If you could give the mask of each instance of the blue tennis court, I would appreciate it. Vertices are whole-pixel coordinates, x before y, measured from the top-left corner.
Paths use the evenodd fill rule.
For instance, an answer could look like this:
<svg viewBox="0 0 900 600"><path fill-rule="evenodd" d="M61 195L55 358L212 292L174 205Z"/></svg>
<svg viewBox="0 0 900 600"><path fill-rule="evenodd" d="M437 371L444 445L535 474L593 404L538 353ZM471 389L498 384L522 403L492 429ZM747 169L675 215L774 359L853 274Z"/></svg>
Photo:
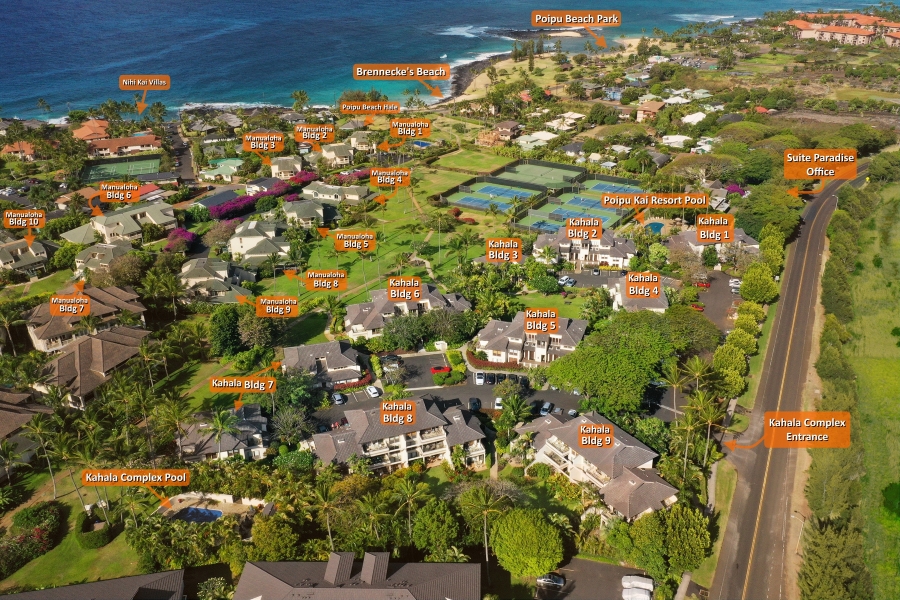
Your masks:
<svg viewBox="0 0 900 600"><path fill-rule="evenodd" d="M505 212L511 208L511 204L494 200L487 200L470 196L466 196L460 199L454 199L452 202L457 205L466 206L480 210L487 210L491 204L494 204L500 211Z"/></svg>
<svg viewBox="0 0 900 600"><path fill-rule="evenodd" d="M491 185L487 185L476 190L478 193L491 195L511 198L516 196L522 199L531 197L535 192L520 189Z"/></svg>
<svg viewBox="0 0 900 600"><path fill-rule="evenodd" d="M626 184L622 184L610 182L602 182L602 181L593 185L590 189L603 192L622 193L638 193L642 191L640 187Z"/></svg>

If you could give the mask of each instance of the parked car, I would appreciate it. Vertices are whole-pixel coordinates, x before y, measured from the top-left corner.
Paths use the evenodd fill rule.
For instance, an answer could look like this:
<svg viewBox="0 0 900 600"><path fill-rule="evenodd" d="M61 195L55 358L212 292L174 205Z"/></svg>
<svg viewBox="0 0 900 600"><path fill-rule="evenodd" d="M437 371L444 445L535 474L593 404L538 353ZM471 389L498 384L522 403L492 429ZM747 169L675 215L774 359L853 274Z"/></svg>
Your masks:
<svg viewBox="0 0 900 600"><path fill-rule="evenodd" d="M486 376L486 383L489 385L495 385L497 381L496 379L496 375L493 373L487 373Z"/></svg>
<svg viewBox="0 0 900 600"><path fill-rule="evenodd" d="M496 377L497 377L497 382L498 384L506 380L507 378L507 374L503 373L498 373Z"/></svg>
<svg viewBox="0 0 900 600"><path fill-rule="evenodd" d="M578 412L578 411L574 409L570 409L567 413L570 417L577 417L579 413Z"/></svg>
<svg viewBox="0 0 900 600"><path fill-rule="evenodd" d="M452 368L448 366L435 366L430 369L432 374L443 373L448 373L452 371Z"/></svg>
<svg viewBox="0 0 900 600"><path fill-rule="evenodd" d="M704 288L710 288L711 286L710 282L706 282L700 281L702 282L695 282L694 285L695 287Z"/></svg>
<svg viewBox="0 0 900 600"><path fill-rule="evenodd" d="M561 589L565 584L565 579L561 576L555 573L548 573L537 578L536 583L538 587Z"/></svg>
<svg viewBox="0 0 900 600"><path fill-rule="evenodd" d="M600 269L595 268L590 272L595 276L599 276L601 273Z"/></svg>
<svg viewBox="0 0 900 600"><path fill-rule="evenodd" d="M637 588L633 588L629 589L623 589L622 596L623 600L652 600L652 592L643 589Z"/></svg>
<svg viewBox="0 0 900 600"><path fill-rule="evenodd" d="M704 307L698 304L694 303L690 304L691 308L700 312L702 312L704 311Z"/></svg>
<svg viewBox="0 0 900 600"><path fill-rule="evenodd" d="M468 407L470 411L475 411L480 410L481 406L481 402L479 398L470 398L469 400Z"/></svg>
<svg viewBox="0 0 900 600"><path fill-rule="evenodd" d="M485 383L485 374L482 372L476 372L474 375L474 380L476 385L484 385Z"/></svg>
<svg viewBox="0 0 900 600"><path fill-rule="evenodd" d="M365 388L366 394L371 398L378 398L381 392L377 387L369 385Z"/></svg>
<svg viewBox="0 0 900 600"><path fill-rule="evenodd" d="M335 405L341 405L346 404L347 398L344 394L338 393L332 393L332 400Z"/></svg>
<svg viewBox="0 0 900 600"><path fill-rule="evenodd" d="M580 390L576 389L573 389L572 392L573 395L580 396Z"/></svg>
<svg viewBox="0 0 900 600"><path fill-rule="evenodd" d="M624 269L620 270L620 275L622 276L626 276L628 272L628 270L627 269Z"/></svg>
<svg viewBox="0 0 900 600"><path fill-rule="evenodd" d="M339 421L332 423L331 428L332 430L337 429L343 426L348 424L348 419L347 421L346 417L342 417Z"/></svg>
<svg viewBox="0 0 900 600"><path fill-rule="evenodd" d="M566 286L571 279L571 278L567 276L563 276L558 279L558 284L562 286Z"/></svg>
<svg viewBox="0 0 900 600"><path fill-rule="evenodd" d="M652 592L654 588L653 580L651 578L634 575L630 575L628 576L623 576L622 581L622 585L623 589L641 589Z"/></svg>
<svg viewBox="0 0 900 600"><path fill-rule="evenodd" d="M576 284L576 280L572 279L573 278L568 278L568 281L564 284L566 288L567 287L572 287Z"/></svg>
<svg viewBox="0 0 900 600"><path fill-rule="evenodd" d="M540 414L542 416L546 416L550 414L550 413L553 409L553 403L549 402L544 402L542 406L541 405Z"/></svg>
<svg viewBox="0 0 900 600"><path fill-rule="evenodd" d="M530 384L529 379L525 376L524 375L519 377L519 384L521 385L524 390L528 390L530 386Z"/></svg>
<svg viewBox="0 0 900 600"><path fill-rule="evenodd" d="M741 280L738 278L732 278L729 280L729 284L732 285L739 285L741 284Z"/></svg>
<svg viewBox="0 0 900 600"><path fill-rule="evenodd" d="M500 397L496 397L494 401L494 409L497 410L501 410L503 409L502 400L504 400Z"/></svg>
<svg viewBox="0 0 900 600"><path fill-rule="evenodd" d="M519 376L515 374L509 374L506 378L515 383L519 383Z"/></svg>

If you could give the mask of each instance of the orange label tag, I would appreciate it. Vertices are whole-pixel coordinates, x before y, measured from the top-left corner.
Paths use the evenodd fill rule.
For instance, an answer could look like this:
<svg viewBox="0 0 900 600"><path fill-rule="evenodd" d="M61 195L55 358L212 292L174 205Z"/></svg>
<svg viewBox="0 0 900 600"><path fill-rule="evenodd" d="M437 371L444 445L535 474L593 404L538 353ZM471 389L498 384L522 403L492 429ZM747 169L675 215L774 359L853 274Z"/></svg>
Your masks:
<svg viewBox="0 0 900 600"><path fill-rule="evenodd" d="M347 273L343 270L307 270L304 277L305 287L307 291L345 291L348 287Z"/></svg>
<svg viewBox="0 0 900 600"><path fill-rule="evenodd" d="M77 293L71 294L55 294L50 297L50 312L51 316L78 316L78 317L90 315L91 310L90 297L84 294Z"/></svg>
<svg viewBox="0 0 900 600"><path fill-rule="evenodd" d="M581 239L588 240L601 238L603 230L603 221L599 218L569 218L566 222L566 237L570 239Z"/></svg>
<svg viewBox="0 0 900 600"><path fill-rule="evenodd" d="M421 299L422 293L422 283L420 277L410 276L406 277L400 276L388 277L388 286L387 288L389 300L396 302L413 301Z"/></svg>
<svg viewBox="0 0 900 600"><path fill-rule="evenodd" d="M614 431L612 426L603 424L586 423L579 425L578 438L578 446L582 448L610 448L614 446Z"/></svg>
<svg viewBox="0 0 900 600"><path fill-rule="evenodd" d="M629 298L659 298L662 290L661 279L658 273L652 272L631 272L629 271L626 276L625 295Z"/></svg>
<svg viewBox="0 0 900 600"><path fill-rule="evenodd" d="M410 401L385 401L381 403L380 413L381 423L385 425L411 425L416 423L416 404Z"/></svg>
<svg viewBox="0 0 900 600"><path fill-rule="evenodd" d="M329 143L333 142L335 138L335 134L334 125L330 124L296 124L294 130L294 137L297 142L311 141Z"/></svg>
<svg viewBox="0 0 900 600"><path fill-rule="evenodd" d="M399 102L384 101L378 102L358 101L360 102L340 102L340 112L343 114L394 114L401 112L401 106Z"/></svg>
<svg viewBox="0 0 900 600"><path fill-rule="evenodd" d="M609 10L534 10L532 14L532 26L539 27L617 27L621 25L621 12Z"/></svg>
<svg viewBox="0 0 900 600"><path fill-rule="evenodd" d="M846 448L850 446L850 412L841 411L765 411L764 443L767 448Z"/></svg>
<svg viewBox="0 0 900 600"><path fill-rule="evenodd" d="M186 469L84 469L80 478L83 486L186 486L190 484L190 471Z"/></svg>
<svg viewBox="0 0 900 600"><path fill-rule="evenodd" d="M522 257L522 250L523 244L521 238L486 238L486 258L487 262L495 263L512 262L519 262Z"/></svg>
<svg viewBox="0 0 900 600"><path fill-rule="evenodd" d="M299 316L299 305L297 297L291 296L261 296L256 298L256 316L261 317L286 318L290 318Z"/></svg>
<svg viewBox="0 0 900 600"><path fill-rule="evenodd" d="M449 64L442 63L438 64L354 64L353 69L353 75L355 80L417 80L421 79L438 80L449 80L451 75L451 69Z"/></svg>
<svg viewBox="0 0 900 600"><path fill-rule="evenodd" d="M857 177L857 149L789 149L784 151L784 175L786 179L853 179Z"/></svg>
<svg viewBox="0 0 900 600"><path fill-rule="evenodd" d="M410 184L411 171L407 168L379 168L373 167L370 171L370 185L381 187L408 187Z"/></svg>
<svg viewBox="0 0 900 600"><path fill-rule="evenodd" d="M397 138L428 138L431 134L431 121L427 119L391 119L390 124L390 136Z"/></svg>
<svg viewBox="0 0 900 600"><path fill-rule="evenodd" d="M336 251L342 251L359 252L357 251L371 252L375 250L376 246L376 232L371 230L365 230L363 231L339 231L334 233L334 242Z"/></svg>
<svg viewBox="0 0 900 600"><path fill-rule="evenodd" d="M136 182L114 181L99 183L100 198L101 202L113 203L134 202L139 202L140 198L139 190L141 186Z"/></svg>
<svg viewBox="0 0 900 600"><path fill-rule="evenodd" d="M211 392L218 393L227 392L266 393L275 392L277 381L274 377L258 377L251 376L247 377L211 377L209 380L209 388Z"/></svg>
<svg viewBox="0 0 900 600"><path fill-rule="evenodd" d="M734 216L729 214L708 214L697 216L696 224L697 242L703 244L730 243L734 241Z"/></svg>
<svg viewBox="0 0 900 600"><path fill-rule="evenodd" d="M673 208L705 208L709 206L708 196L704 194L678 193L627 193L617 194L603 193L601 197L602 206L608 208L638 209L659 208L664 209Z"/></svg>
<svg viewBox="0 0 900 600"><path fill-rule="evenodd" d="M244 133L243 138L243 151L247 152L256 151L270 151L279 152L284 150L284 135L279 132L270 132L252 132Z"/></svg>
<svg viewBox="0 0 900 600"><path fill-rule="evenodd" d="M45 211L34 209L9 209L4 211L4 227L11 229L18 229L31 227L42 228L45 226Z"/></svg>
<svg viewBox="0 0 900 600"><path fill-rule="evenodd" d="M171 85L171 80L169 75L153 74L125 74L119 76L119 88L122 90L169 90Z"/></svg>
<svg viewBox="0 0 900 600"><path fill-rule="evenodd" d="M554 334L559 332L559 315L557 309L551 308L526 308L524 319L524 323L525 333L543 333Z"/></svg>

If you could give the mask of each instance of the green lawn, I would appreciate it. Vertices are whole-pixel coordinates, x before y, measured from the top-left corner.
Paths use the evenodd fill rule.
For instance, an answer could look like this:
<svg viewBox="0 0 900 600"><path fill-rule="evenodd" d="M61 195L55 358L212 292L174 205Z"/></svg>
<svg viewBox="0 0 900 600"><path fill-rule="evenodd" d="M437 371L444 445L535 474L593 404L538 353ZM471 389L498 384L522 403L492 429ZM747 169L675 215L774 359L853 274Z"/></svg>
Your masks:
<svg viewBox="0 0 900 600"><path fill-rule="evenodd" d="M837 100L850 100L854 98L858 98L862 100L874 99L883 100L895 100L900 99L900 94L879 90L874 90L855 88L837 88L828 96Z"/></svg>
<svg viewBox="0 0 900 600"><path fill-rule="evenodd" d="M415 195L420 205L424 208L427 206L426 200L429 196L441 193L468 180L473 178L473 175L469 174L443 170L431 167L419 167L414 169L414 174L423 176L423 180L415 189Z"/></svg>
<svg viewBox="0 0 900 600"><path fill-rule="evenodd" d="M557 308L560 316L570 318L581 318L581 312L585 299L582 295L575 297L569 296L564 299L560 293L545 296L540 293L535 292L533 293L517 296L517 300L524 302L526 308Z"/></svg>
<svg viewBox="0 0 900 600"><path fill-rule="evenodd" d="M433 164L438 167L445 167L465 169L475 172L489 172L510 163L513 159L501 156L492 153L470 150L462 150L462 151L449 155L443 157Z"/></svg>
<svg viewBox="0 0 900 600"><path fill-rule="evenodd" d="M324 331L328 324L328 315L324 313L314 312L307 315L305 319L299 320L294 324L284 333L279 341L279 345L287 347L292 346L315 344L328 341L324 334Z"/></svg>
<svg viewBox="0 0 900 600"><path fill-rule="evenodd" d="M864 472L861 503L866 559L872 578L876 598L886 600L900 597L900 521L893 492L900 483L900 403L896 400L900 386L900 349L890 331L900 323L900 223L894 225L887 244L883 244L878 233L861 230L863 249L857 259L865 266L860 275L851 278L855 317L849 326L854 338L846 349L858 378L858 425L855 429L863 445ZM885 199L900 200L900 185L893 185L883 193ZM872 260L876 252L884 258L883 268L874 268ZM876 216L875 221L880 224L883 220Z"/></svg>
<svg viewBox="0 0 900 600"><path fill-rule="evenodd" d="M725 531L728 521L731 505L737 482L737 472L732 464L725 460L718 462L716 484L716 496L715 500L716 510L714 529L715 536L711 555L705 559L698 568L693 571L692 578L698 584L708 589L711 587L721 548Z"/></svg>
<svg viewBox="0 0 900 600"><path fill-rule="evenodd" d="M65 287L73 275L71 271L66 270L62 270L45 277L31 284L27 283L7 287L0 292L0 300L19 299L28 296L32 296L50 292L55 292ZM28 293L22 293L28 286Z"/></svg>

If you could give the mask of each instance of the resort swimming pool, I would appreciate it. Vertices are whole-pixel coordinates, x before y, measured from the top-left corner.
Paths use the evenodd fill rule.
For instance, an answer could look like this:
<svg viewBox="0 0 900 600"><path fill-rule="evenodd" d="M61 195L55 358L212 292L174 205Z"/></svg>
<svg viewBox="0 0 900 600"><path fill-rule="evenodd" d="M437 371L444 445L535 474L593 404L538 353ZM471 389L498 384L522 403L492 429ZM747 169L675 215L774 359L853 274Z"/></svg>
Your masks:
<svg viewBox="0 0 900 600"><path fill-rule="evenodd" d="M176 514L175 518L185 521L195 523L210 523L222 517L222 511L191 507L183 509Z"/></svg>
<svg viewBox="0 0 900 600"><path fill-rule="evenodd" d="M428 142L420 140L417 140L412 142L413 145L419 148L426 148L432 145L430 142Z"/></svg>
<svg viewBox="0 0 900 600"><path fill-rule="evenodd" d="M652 233L657 234L661 233L665 223L657 222L646 224L645 229L649 229Z"/></svg>

